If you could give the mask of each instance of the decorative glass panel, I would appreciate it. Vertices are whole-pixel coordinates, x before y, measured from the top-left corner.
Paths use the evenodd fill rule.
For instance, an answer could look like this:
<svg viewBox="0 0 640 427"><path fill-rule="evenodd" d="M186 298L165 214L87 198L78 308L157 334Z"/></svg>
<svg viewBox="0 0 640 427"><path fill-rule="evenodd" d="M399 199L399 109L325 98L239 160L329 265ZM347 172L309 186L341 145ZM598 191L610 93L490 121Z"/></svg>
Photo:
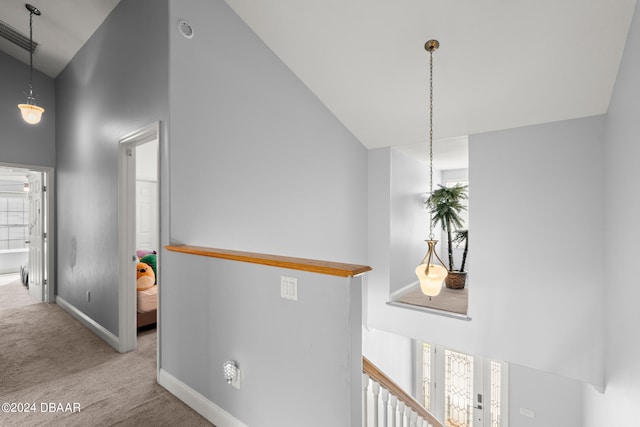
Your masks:
<svg viewBox="0 0 640 427"><path fill-rule="evenodd" d="M500 427L500 412L501 382L502 367L501 363L491 360L491 383L490 387L491 391L490 409L491 423L491 427Z"/></svg>
<svg viewBox="0 0 640 427"><path fill-rule="evenodd" d="M423 342L422 355L423 365L422 369L423 373L422 381L422 385L424 400L423 404L426 409L430 411L432 410L431 405L431 372L432 368L431 355L431 345Z"/></svg>
<svg viewBox="0 0 640 427"><path fill-rule="evenodd" d="M472 427L473 413L473 357L468 355L449 350L445 350L445 425L448 427Z"/></svg>

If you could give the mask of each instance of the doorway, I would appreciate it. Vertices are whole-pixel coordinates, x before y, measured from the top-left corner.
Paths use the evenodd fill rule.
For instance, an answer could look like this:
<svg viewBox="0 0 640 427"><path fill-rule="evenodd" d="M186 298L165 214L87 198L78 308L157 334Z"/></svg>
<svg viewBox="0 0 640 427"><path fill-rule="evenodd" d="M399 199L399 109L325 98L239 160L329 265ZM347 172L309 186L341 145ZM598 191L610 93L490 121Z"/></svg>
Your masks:
<svg viewBox="0 0 640 427"><path fill-rule="evenodd" d="M29 290L29 294L40 302L55 303L54 263L52 247L54 240L54 168L18 164L0 163L0 269L2 273L16 272Z"/></svg>
<svg viewBox="0 0 640 427"><path fill-rule="evenodd" d="M144 254L156 252L156 258L160 250L159 189L160 185L159 170L160 123L156 122L123 137L119 144L119 206L118 210L119 246L119 352L126 352L135 349L137 341L138 309L138 295L136 291L136 268ZM154 316L155 323L159 326L159 295L156 294L155 312L145 311L145 314ZM154 269L155 280L159 282L159 273L156 262Z"/></svg>
<svg viewBox="0 0 640 427"><path fill-rule="evenodd" d="M417 362L417 370L419 378L417 394L425 407L439 419L444 421L446 427L507 427L508 371L508 363L488 359L448 349L441 346L428 343L423 343L418 346Z"/></svg>

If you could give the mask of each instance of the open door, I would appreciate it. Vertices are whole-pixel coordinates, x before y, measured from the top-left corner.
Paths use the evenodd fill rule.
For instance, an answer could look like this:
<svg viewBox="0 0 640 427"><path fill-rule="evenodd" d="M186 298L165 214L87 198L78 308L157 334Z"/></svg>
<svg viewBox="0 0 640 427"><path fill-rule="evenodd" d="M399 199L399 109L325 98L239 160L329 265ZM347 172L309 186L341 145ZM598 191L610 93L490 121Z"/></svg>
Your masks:
<svg viewBox="0 0 640 427"><path fill-rule="evenodd" d="M150 235L159 236L158 227L158 206L157 197L145 198L153 193L157 194L158 183L154 181L154 186L137 186L136 182L139 175L137 161L137 147L141 146L153 141L159 141L160 135L160 122L155 122L123 137L119 144L119 199L118 208L119 242L119 347L119 352L127 352L136 348L137 336L137 318L136 267L138 260L136 253L139 244L159 251L158 243L159 238L152 239ZM154 159L150 164L157 171L153 174L157 176L158 160L158 151L156 147L153 155ZM149 194L138 194L147 203L137 207L137 189ZM144 227L136 227L136 218L146 223Z"/></svg>
<svg viewBox="0 0 640 427"><path fill-rule="evenodd" d="M29 176L29 226L28 233L29 253L28 257L29 275L29 294L40 301L45 301L45 290L46 286L45 267L45 244L46 234L44 226L44 222L45 193L46 189L43 183L43 172L32 172Z"/></svg>

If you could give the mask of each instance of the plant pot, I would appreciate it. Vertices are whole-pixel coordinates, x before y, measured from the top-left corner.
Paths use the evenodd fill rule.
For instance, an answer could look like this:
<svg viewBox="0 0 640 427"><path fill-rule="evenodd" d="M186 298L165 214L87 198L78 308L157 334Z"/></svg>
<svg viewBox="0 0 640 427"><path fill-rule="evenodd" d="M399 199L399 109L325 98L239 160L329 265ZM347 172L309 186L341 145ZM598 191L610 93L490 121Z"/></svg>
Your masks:
<svg viewBox="0 0 640 427"><path fill-rule="evenodd" d="M466 282L467 276L467 272L453 271L449 271L447 276L445 280L446 287L452 289L464 289Z"/></svg>

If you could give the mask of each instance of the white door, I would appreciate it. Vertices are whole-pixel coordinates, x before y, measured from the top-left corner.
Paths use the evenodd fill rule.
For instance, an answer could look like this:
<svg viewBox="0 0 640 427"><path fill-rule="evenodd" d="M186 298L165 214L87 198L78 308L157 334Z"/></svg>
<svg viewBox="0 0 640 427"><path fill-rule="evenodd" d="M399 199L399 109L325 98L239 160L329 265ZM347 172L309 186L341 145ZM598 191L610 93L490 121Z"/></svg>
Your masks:
<svg viewBox="0 0 640 427"><path fill-rule="evenodd" d="M136 183L136 249L158 250L158 211L157 182L139 179Z"/></svg>
<svg viewBox="0 0 640 427"><path fill-rule="evenodd" d="M45 293L45 254L44 205L45 196L44 198L43 174L40 172L32 172L29 176L29 255L28 259L29 277L28 281L29 289L29 294L41 301L45 301L44 297Z"/></svg>
<svg viewBox="0 0 640 427"><path fill-rule="evenodd" d="M500 362L458 352L433 345L423 343L418 353L418 363L421 379L418 393L422 398L425 407L444 423L445 427L506 427L507 377L506 364Z"/></svg>

